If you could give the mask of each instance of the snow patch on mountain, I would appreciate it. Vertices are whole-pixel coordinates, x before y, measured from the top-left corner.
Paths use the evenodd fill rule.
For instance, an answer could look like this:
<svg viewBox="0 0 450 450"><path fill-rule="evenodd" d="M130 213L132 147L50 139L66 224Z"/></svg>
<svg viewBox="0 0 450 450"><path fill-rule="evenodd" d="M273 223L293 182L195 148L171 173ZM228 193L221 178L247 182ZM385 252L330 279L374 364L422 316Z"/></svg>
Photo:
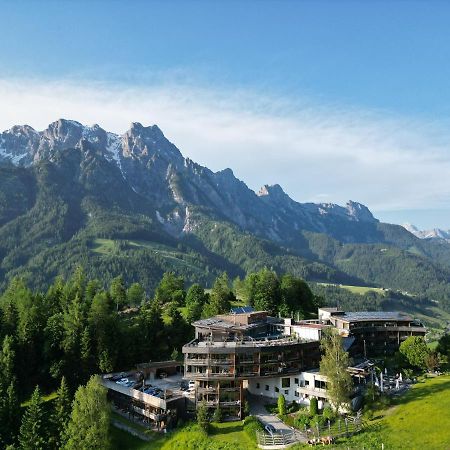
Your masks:
<svg viewBox="0 0 450 450"><path fill-rule="evenodd" d="M115 162L119 168L123 176L123 172L121 160L120 156L122 148L121 141L121 137L113 133L108 132L107 137L106 156L109 161L115 161Z"/></svg>
<svg viewBox="0 0 450 450"><path fill-rule="evenodd" d="M406 223L402 225L405 229L413 234L417 237L421 239L433 239L444 240L450 242L450 230L444 230L437 228L432 229L428 230L421 230L415 226L409 223Z"/></svg>

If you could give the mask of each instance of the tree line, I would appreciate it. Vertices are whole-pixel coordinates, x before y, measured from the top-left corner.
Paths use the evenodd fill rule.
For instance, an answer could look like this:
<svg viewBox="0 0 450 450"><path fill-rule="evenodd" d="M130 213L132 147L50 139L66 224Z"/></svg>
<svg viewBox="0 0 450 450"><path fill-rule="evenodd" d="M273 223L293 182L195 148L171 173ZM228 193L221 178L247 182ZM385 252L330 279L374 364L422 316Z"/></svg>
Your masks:
<svg viewBox="0 0 450 450"><path fill-rule="evenodd" d="M58 276L45 293L32 291L20 277L12 280L0 299L0 442L3 446L15 444L22 448L29 448L19 443L19 436L27 430L23 422L32 411L22 414L21 403L31 397L31 404L41 404L41 392L53 392L59 388L58 399L72 397L79 387L86 384L93 374L130 369L138 363L179 357L182 346L193 338L193 328L190 323L200 318L228 312L233 304L250 304L256 309L268 311L272 314L307 316L315 309L317 300L303 280L288 274L281 276L267 269L248 274L244 279L236 278L232 283L225 272L217 277L211 289L206 291L199 283L187 287L184 278L172 272L165 273L150 298L140 283L126 285L122 276L116 277L106 287L99 279L88 279L83 270L78 267L67 281ZM58 406L59 399L54 405L67 419L68 413L67 402ZM54 436L55 448L59 448L58 439Z"/></svg>

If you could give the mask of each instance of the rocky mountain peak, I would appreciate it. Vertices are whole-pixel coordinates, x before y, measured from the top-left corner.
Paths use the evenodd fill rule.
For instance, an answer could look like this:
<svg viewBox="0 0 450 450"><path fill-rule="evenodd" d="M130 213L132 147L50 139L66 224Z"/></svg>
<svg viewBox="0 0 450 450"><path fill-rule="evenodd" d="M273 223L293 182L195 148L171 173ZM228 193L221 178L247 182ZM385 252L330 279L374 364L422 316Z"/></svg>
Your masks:
<svg viewBox="0 0 450 450"><path fill-rule="evenodd" d="M257 193L258 196L261 197L267 196L271 196L275 198L281 198L288 197L287 195L279 184L269 185L265 184L267 185L262 186L258 192Z"/></svg>
<svg viewBox="0 0 450 450"><path fill-rule="evenodd" d="M124 157L132 157L147 160L156 157L162 157L178 166L180 163L184 165L184 159L179 151L164 135L158 126L154 125L145 127L140 122L133 122L124 136L123 153Z"/></svg>
<svg viewBox="0 0 450 450"><path fill-rule="evenodd" d="M360 203L349 200L351 201L347 201L346 207L349 216L353 218L358 221L367 222L377 222L377 220L366 206Z"/></svg>
<svg viewBox="0 0 450 450"><path fill-rule="evenodd" d="M281 241L291 238L295 240L299 230L322 232L330 231L335 236L348 241L352 238L347 226L358 226L358 222L376 223L377 221L365 205L351 201L344 207L332 204L299 203L290 198L279 184L265 185L256 193L234 175L233 171L228 168L214 173L210 170L184 158L178 148L168 140L157 125L146 126L134 121L127 132L122 135L107 132L97 124L86 126L74 120L59 119L48 126L44 131L38 132L27 126L14 127L0 135L0 162L28 167L42 160L80 165L74 169L83 173L100 167L102 171L100 177L106 184L117 177L133 191L149 201L158 212L165 224L171 222L170 233L175 233L185 229L188 208L195 206L206 208L218 216L225 217L247 231L272 240Z"/></svg>

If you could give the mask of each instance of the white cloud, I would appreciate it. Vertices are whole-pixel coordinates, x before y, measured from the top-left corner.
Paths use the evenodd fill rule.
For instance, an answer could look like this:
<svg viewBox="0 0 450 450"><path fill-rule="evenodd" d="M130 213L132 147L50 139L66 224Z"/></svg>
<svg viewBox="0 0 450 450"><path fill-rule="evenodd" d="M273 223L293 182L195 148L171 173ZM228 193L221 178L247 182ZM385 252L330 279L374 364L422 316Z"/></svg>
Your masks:
<svg viewBox="0 0 450 450"><path fill-rule="evenodd" d="M175 85L160 85L132 87L72 81L50 82L35 80L5 80L0 80L0 129L26 123L37 129L44 129L51 122L61 117L74 119L87 124L98 123L107 130L123 133L132 121L139 121L146 125L156 123L184 155L214 170L229 167L254 190L265 184L279 183L297 201L329 201L342 203L349 199L361 201L374 210L416 209L449 207L450 198L450 157L449 148L450 134L446 125L392 116L386 113L356 110L276 98L260 93Z"/></svg>

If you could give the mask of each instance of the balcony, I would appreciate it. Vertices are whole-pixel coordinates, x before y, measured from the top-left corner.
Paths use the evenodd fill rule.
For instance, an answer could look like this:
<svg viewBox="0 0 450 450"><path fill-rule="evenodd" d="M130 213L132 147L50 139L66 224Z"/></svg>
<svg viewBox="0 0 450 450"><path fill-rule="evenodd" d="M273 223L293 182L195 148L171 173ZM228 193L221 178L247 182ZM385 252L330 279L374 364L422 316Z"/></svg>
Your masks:
<svg viewBox="0 0 450 450"><path fill-rule="evenodd" d="M310 396L318 396L328 398L327 390L326 389L310 387L298 387L296 390L301 394L307 395Z"/></svg>
<svg viewBox="0 0 450 450"><path fill-rule="evenodd" d="M210 365L229 365L234 363L235 362L231 359L212 359L214 358L210 359Z"/></svg>
<svg viewBox="0 0 450 450"><path fill-rule="evenodd" d="M202 366L209 365L209 359L205 358L206 359L192 359L190 358L185 360L186 364L197 366Z"/></svg>
<svg viewBox="0 0 450 450"><path fill-rule="evenodd" d="M229 406L236 406L240 405L240 400L236 400L232 401L220 401L220 406L226 407Z"/></svg>
<svg viewBox="0 0 450 450"><path fill-rule="evenodd" d="M217 387L198 387L197 390L198 393L208 393L212 394L217 393L218 389Z"/></svg>
<svg viewBox="0 0 450 450"><path fill-rule="evenodd" d="M254 377L259 375L259 372L257 371L242 371L244 372L239 372L237 373L237 377L245 378L246 377Z"/></svg>
<svg viewBox="0 0 450 450"><path fill-rule="evenodd" d="M314 339L306 339L280 335L280 336L272 338L272 337L257 339L247 337L243 340L223 341L211 341L207 340L201 341L195 339L183 346L183 353L190 353L195 352L196 349L207 349L211 350L223 348L235 349L238 348L261 348L285 346L296 345L302 343L314 342Z"/></svg>

